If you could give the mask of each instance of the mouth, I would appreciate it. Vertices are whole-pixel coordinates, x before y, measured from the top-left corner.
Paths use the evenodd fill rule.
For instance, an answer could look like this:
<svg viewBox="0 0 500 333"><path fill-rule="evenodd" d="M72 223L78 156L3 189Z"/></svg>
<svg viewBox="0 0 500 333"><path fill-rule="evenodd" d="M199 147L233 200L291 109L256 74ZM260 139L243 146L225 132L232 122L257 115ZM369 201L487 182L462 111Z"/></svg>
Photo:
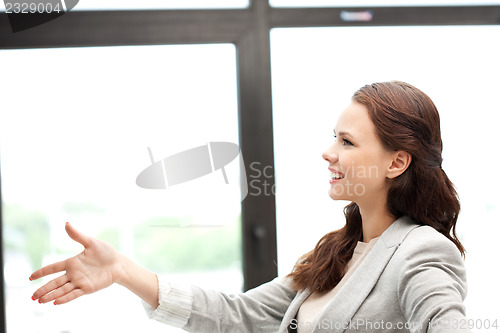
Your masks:
<svg viewBox="0 0 500 333"><path fill-rule="evenodd" d="M343 173L330 169L329 168L330 172L330 184L331 184L340 180L344 178L346 176Z"/></svg>

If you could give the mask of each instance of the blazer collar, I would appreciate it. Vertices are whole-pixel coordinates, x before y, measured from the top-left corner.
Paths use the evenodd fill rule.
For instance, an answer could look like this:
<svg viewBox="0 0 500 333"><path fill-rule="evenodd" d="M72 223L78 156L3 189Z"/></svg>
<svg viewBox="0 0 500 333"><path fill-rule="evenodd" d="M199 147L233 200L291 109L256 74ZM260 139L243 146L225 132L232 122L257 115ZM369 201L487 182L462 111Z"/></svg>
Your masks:
<svg viewBox="0 0 500 333"><path fill-rule="evenodd" d="M395 221L384 232L360 265L334 297L318 319L319 326L313 331L314 333L325 332L344 332L350 321L373 288L390 260L400 244L404 241L409 232L419 226L407 216L403 216Z"/></svg>
<svg viewBox="0 0 500 333"><path fill-rule="evenodd" d="M410 231L419 226L410 217L404 216L394 221L384 232L360 265L329 303L325 309L318 317L317 326L313 331L315 333L326 332L330 333L334 332L339 333L343 332L356 312L373 288L394 253L398 247L404 240ZM286 328L295 317L301 304L304 302L311 293L308 289L298 293L293 301L284 317L280 328L280 332L287 332Z"/></svg>
<svg viewBox="0 0 500 333"><path fill-rule="evenodd" d="M382 240L388 249L395 246L399 246L402 243L412 229L421 226L418 224L408 216L402 216L396 220L389 226L381 236L379 240Z"/></svg>

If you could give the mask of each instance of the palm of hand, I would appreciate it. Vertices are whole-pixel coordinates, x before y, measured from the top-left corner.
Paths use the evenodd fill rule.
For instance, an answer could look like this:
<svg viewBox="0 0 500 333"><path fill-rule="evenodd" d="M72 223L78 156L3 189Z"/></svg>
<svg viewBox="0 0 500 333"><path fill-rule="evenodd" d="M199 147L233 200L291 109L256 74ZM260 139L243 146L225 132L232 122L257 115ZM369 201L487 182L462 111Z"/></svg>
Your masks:
<svg viewBox="0 0 500 333"><path fill-rule="evenodd" d="M71 225L67 224L66 229L70 237L85 246L85 250L76 256L63 261L46 266L38 270L31 275L30 280L37 279L58 272L65 271L65 274L52 280L33 293L32 300L38 299L40 303L44 303L54 301L54 304L63 304L83 295L92 293L105 288L114 283L119 281L122 270L120 266L118 252L108 243L95 239L86 236L77 232Z"/></svg>
<svg viewBox="0 0 500 333"><path fill-rule="evenodd" d="M115 280L113 274L113 267L116 263L117 252L110 246L106 247L99 244L94 244L98 246L86 249L78 255L66 261L66 274L71 282L82 290L86 294L92 293L107 287L116 281ZM109 245L105 243L102 245Z"/></svg>

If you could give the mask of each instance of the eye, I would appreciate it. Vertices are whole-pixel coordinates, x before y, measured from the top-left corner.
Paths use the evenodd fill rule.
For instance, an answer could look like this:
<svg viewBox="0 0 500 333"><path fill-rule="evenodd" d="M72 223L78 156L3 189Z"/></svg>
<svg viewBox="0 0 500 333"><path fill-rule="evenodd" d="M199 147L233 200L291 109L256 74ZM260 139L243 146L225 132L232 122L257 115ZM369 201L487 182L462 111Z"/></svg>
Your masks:
<svg viewBox="0 0 500 333"><path fill-rule="evenodd" d="M353 146L353 145L349 140L345 139L343 139L343 145L348 145Z"/></svg>
<svg viewBox="0 0 500 333"><path fill-rule="evenodd" d="M345 146L354 146L353 143L348 140L344 138L342 140L342 144ZM337 140L337 136L334 132L333 136L335 140L336 142Z"/></svg>

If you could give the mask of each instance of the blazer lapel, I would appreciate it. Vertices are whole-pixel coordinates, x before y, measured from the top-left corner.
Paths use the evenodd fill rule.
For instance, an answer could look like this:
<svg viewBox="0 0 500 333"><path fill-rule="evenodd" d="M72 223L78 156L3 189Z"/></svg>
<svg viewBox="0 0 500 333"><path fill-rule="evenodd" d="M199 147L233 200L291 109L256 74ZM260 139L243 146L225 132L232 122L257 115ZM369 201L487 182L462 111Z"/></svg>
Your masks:
<svg viewBox="0 0 500 333"><path fill-rule="evenodd" d="M318 319L317 325L313 332L315 333L326 332L330 333L335 332L339 333L344 332L346 327L349 327L349 322L373 288L394 253L409 232L419 226L408 217L404 216L396 220L382 235L360 265L334 297ZM306 297L302 298L296 310L294 308L293 313L296 314L298 308L310 293Z"/></svg>
<svg viewBox="0 0 500 333"><path fill-rule="evenodd" d="M290 324L294 323L293 321L296 317L296 315L302 303L310 296L311 292L309 289L298 292L296 296L290 304L284 316L280 326L279 333L288 333L288 328Z"/></svg>

